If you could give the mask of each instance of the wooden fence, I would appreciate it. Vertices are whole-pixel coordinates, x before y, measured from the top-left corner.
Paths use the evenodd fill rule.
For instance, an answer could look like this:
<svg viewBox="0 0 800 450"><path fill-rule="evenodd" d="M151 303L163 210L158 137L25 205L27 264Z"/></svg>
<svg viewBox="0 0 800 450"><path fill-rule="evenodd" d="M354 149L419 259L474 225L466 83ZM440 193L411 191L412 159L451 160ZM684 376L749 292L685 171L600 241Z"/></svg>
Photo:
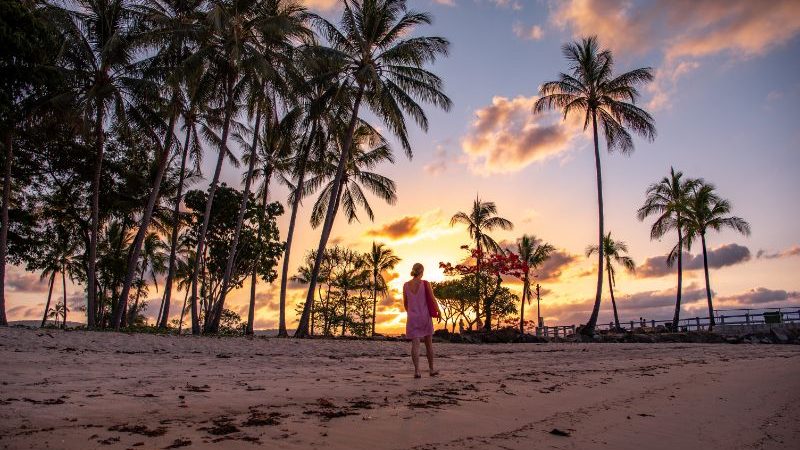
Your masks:
<svg viewBox="0 0 800 450"><path fill-rule="evenodd" d="M746 326L773 323L800 323L800 306L789 307L750 309L722 310L715 310L714 318L717 326L733 326L737 325ZM620 328L629 331L636 329L649 329L655 331L661 326L668 331L672 331L672 320L648 320L641 317L639 320L620 321ZM558 325L536 327L536 335L547 337L564 337L574 334L576 330L576 325ZM697 331L708 330L710 323L709 317L681 318L678 323L678 329L673 331ZM614 323L597 324L597 330L610 330L615 328Z"/></svg>

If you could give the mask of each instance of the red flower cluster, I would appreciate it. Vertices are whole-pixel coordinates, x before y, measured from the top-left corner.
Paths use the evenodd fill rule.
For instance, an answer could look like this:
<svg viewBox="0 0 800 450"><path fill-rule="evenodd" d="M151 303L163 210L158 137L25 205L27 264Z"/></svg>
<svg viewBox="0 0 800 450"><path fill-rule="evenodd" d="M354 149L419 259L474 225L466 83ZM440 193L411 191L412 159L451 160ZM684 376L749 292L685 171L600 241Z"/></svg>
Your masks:
<svg viewBox="0 0 800 450"><path fill-rule="evenodd" d="M529 269L528 264L521 260L518 255L511 252L506 254L502 253L496 253L484 254L482 250L476 249L471 249L471 256L475 259L481 258L481 271L489 273L493 275L507 275L522 278ZM468 275L477 273L477 265L460 264L456 265L449 263L440 262L439 266L448 276L461 275Z"/></svg>

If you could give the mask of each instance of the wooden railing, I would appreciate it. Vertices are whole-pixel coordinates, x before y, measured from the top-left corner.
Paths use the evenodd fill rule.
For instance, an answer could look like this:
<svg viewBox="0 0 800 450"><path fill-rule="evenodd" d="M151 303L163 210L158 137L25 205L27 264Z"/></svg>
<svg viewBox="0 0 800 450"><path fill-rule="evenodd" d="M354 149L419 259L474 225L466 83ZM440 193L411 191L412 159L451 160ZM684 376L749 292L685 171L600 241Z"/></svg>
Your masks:
<svg viewBox="0 0 800 450"><path fill-rule="evenodd" d="M800 323L800 306L789 307L748 309L724 310L715 310L714 318L716 326L747 325L756 325L768 323ZM672 320L651 320L643 319L620 322L620 327L628 331L645 328L655 330L661 325L668 331L697 331L708 330L710 323L709 317L680 318L677 330L672 330ZM546 337L565 337L575 333L576 325L558 325L536 327L536 335ZM597 324L597 330L612 330L616 326L612 323Z"/></svg>

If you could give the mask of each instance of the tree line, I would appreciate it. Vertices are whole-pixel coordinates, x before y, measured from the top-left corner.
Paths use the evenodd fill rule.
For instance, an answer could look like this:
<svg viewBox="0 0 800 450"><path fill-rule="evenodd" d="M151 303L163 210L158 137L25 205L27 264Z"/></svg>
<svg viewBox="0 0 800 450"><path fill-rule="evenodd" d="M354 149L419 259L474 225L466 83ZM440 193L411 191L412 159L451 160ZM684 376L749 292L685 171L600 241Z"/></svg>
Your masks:
<svg viewBox="0 0 800 450"><path fill-rule="evenodd" d="M163 288L157 326L166 328L174 311L172 295L175 286L186 293L180 323L185 311L194 334L219 332L228 293L250 281L250 300L247 330L252 333L256 283L277 279L277 262L283 257L279 313L279 334L287 335L285 314L289 259L301 199L316 194L311 224L321 229L297 336L307 336L322 264L334 219L341 209L348 221L374 216L367 193L393 204L396 198L395 182L373 171L378 164L395 160L388 139L361 117L371 111L411 157L407 119L427 130L428 122L420 101L448 110L452 102L443 92L442 80L424 67L447 53L449 42L441 37L413 36L414 29L432 22L429 14L408 9L405 0L343 0L341 20L335 24L290 0L2 0L3 40L13 47L3 56L1 125L4 183L0 256L4 282L7 262L44 274L53 286L56 272L85 287L87 327L117 329L138 322L149 288ZM274 181L290 187L288 240L280 242L275 220L284 208L269 198ZM219 183L225 165L244 169L242 191ZM200 174L202 157L215 154L213 174ZM0 285L0 323L6 324L4 285ZM208 180L208 189L188 190L203 177Z"/></svg>

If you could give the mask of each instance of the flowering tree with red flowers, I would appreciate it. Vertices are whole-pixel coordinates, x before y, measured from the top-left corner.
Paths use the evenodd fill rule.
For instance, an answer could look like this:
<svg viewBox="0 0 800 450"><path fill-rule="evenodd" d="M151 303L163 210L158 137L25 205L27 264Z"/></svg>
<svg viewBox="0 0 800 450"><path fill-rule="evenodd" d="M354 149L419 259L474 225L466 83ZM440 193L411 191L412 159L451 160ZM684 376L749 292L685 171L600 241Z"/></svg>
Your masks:
<svg viewBox="0 0 800 450"><path fill-rule="evenodd" d="M467 263L454 265L450 263L440 262L439 266L444 271L445 275L482 278L494 281L489 292L490 283L482 283L488 292L481 292L475 307L476 315L480 317L480 309L481 297L483 301L483 312L485 317L484 330L491 330L492 316L492 305L501 291L502 276L521 278L529 269L528 265L512 252L502 252L486 254L480 249L469 249L466 245L461 248L470 250L472 260L481 261L481 265Z"/></svg>

